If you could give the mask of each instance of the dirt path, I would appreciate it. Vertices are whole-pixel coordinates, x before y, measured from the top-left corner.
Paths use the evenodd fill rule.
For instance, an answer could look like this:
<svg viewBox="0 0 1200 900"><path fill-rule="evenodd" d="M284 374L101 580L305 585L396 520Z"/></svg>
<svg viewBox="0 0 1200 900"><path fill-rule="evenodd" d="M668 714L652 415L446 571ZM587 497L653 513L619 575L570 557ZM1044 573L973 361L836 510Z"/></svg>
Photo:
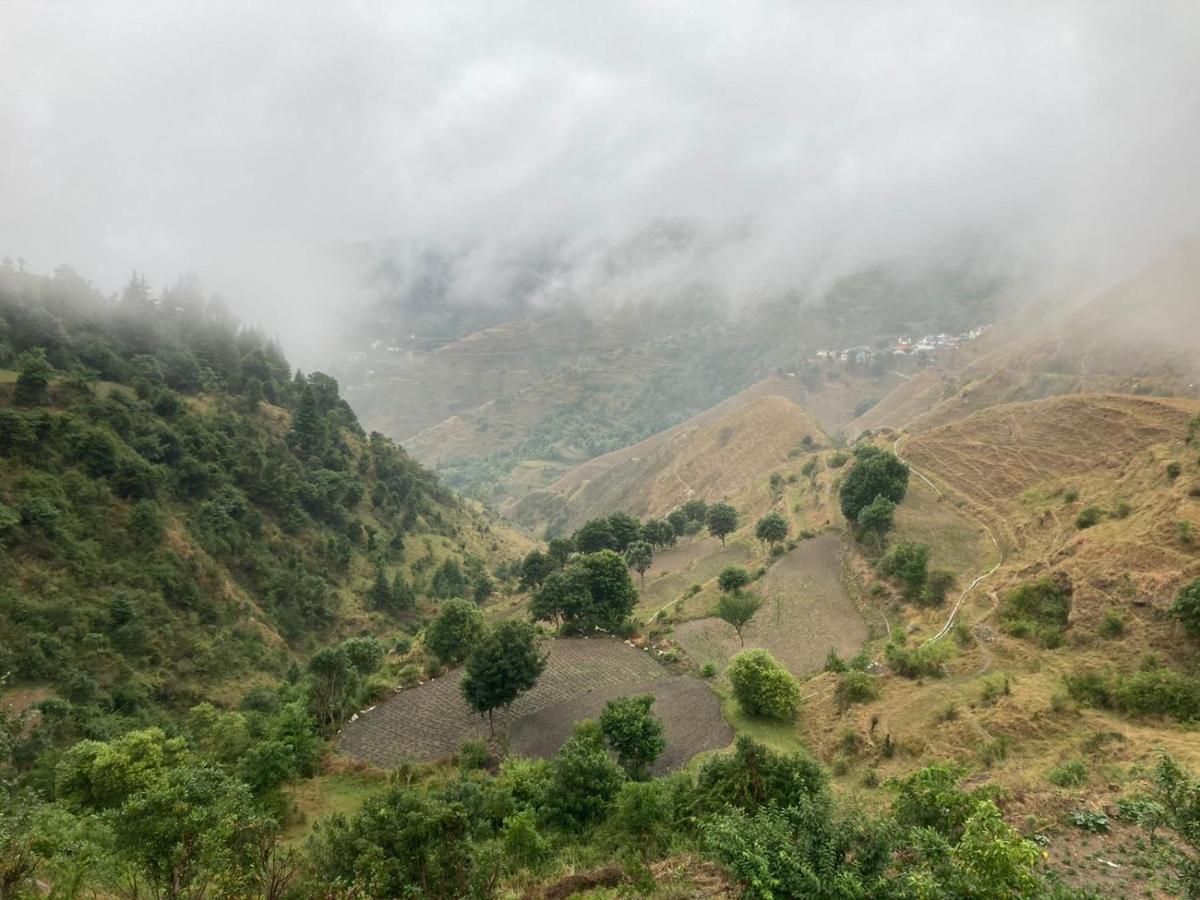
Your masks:
<svg viewBox="0 0 1200 900"><path fill-rule="evenodd" d="M797 676L805 676L822 668L830 648L844 656L856 654L868 637L867 625L843 588L841 558L843 545L836 535L827 533L800 544L797 548L774 564L759 586L766 601L755 618L744 630L746 648L764 647ZM732 628L718 618L708 618L682 623L675 628L675 638L697 664L713 661L720 669L730 657L742 649Z"/></svg>

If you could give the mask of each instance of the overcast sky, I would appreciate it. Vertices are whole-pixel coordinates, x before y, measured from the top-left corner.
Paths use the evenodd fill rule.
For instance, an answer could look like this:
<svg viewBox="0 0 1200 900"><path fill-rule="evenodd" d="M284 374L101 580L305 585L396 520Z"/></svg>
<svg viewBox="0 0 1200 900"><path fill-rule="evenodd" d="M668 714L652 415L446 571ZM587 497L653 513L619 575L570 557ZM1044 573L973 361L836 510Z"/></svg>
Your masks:
<svg viewBox="0 0 1200 900"><path fill-rule="evenodd" d="M1200 226L1200 8L1196 2L787 2L404 2L73 2L9 0L0 16L0 254L25 257L38 270L66 261L106 289L116 289L134 267L161 285L187 269L294 345L318 333L351 297L339 274L319 262L323 248L384 237L450 246L618 238L660 217L684 217L729 246L714 265L731 294L754 294L825 270L929 251L962 234L983 234L1010 249L1069 264L1131 261Z"/></svg>

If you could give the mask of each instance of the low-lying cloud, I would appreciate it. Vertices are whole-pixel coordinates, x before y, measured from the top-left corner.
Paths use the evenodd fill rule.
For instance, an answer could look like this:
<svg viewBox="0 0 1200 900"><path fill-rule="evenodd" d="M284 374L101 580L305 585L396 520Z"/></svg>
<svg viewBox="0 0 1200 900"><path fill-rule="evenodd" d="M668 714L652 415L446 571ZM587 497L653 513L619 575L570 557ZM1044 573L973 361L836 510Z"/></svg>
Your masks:
<svg viewBox="0 0 1200 900"><path fill-rule="evenodd" d="M611 247L659 222L685 222L699 237L653 277L702 280L739 301L884 259L915 258L967 238L1001 257L1034 260L1048 269L1127 266L1200 225L1200 8L1189 2L914 3L518 2L115 2L83 4L20 0L6 6L0 31L0 252L44 269L65 261L112 290L136 267L161 284L188 270L305 354L316 350L355 299L349 279L329 261L345 243L388 239L407 249L435 246L466 254L460 294L486 300L502 261L530 247L554 247L555 257L580 263L539 289L541 303L596 292L612 303L624 288L611 270Z"/></svg>

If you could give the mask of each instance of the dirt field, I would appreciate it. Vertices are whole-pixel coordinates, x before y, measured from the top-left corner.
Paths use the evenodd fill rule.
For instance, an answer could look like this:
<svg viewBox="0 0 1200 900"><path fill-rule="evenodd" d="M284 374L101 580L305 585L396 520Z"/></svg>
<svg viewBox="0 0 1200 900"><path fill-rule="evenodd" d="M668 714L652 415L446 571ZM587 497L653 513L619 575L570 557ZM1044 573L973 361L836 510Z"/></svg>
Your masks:
<svg viewBox="0 0 1200 900"><path fill-rule="evenodd" d="M516 701L509 712L496 712L496 733L520 734L524 745L551 753L558 746L537 732L543 727L566 737L577 711L580 717L595 714L611 696L663 691L660 714L669 720L667 758L684 761L702 750L725 744L713 723L720 720L718 699L702 683L694 682L699 689L680 683L646 653L614 639L558 639L548 645L548 666L534 689ZM471 712L459 695L461 668L425 685L400 692L347 725L338 743L341 753L382 766L393 766L404 760L432 761L453 754L465 741L487 736L487 722ZM541 713L535 725L520 728L523 719ZM691 716L706 727L693 730L688 723ZM603 698L593 711L590 694Z"/></svg>
<svg viewBox="0 0 1200 900"><path fill-rule="evenodd" d="M721 715L720 700L704 682L688 675L654 679L638 685L616 685L589 691L563 703L556 704L526 716L515 723L509 732L510 747L519 754L542 758L552 756L570 735L575 721L598 717L606 702L617 697L651 694L657 699L651 711L663 721L667 747L651 771L660 774L680 768L699 752L727 747L733 741L733 730Z"/></svg>
<svg viewBox="0 0 1200 900"><path fill-rule="evenodd" d="M748 566L753 563L754 553L749 541L740 539L731 541L723 548L716 539L708 539L699 543L711 548L706 555L700 555L673 571L652 576L648 573L644 585L640 585L640 599L634 615L646 619L669 602L677 599L687 591L692 584L703 584L716 577L724 567L733 565ZM692 548L685 546L684 551Z"/></svg>
<svg viewBox="0 0 1200 900"><path fill-rule="evenodd" d="M803 676L821 668L831 647L844 656L856 653L868 636L867 626L844 590L841 581L841 541L834 534L825 534L799 544L797 548L771 567L761 586L766 601L756 617L744 630L746 648L764 647L795 674ZM701 665L712 660L721 669L730 657L742 649L732 628L715 617L681 623L675 630L675 638L693 660Z"/></svg>

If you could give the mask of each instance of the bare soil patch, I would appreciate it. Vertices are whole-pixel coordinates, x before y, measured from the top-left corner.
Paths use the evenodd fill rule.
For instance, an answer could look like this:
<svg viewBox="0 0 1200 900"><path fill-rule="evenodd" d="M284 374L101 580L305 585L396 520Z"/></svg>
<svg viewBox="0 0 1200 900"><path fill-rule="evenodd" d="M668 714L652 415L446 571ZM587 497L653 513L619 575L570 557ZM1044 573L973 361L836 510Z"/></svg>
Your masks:
<svg viewBox="0 0 1200 900"><path fill-rule="evenodd" d="M635 685L623 684L594 689L565 702L553 705L524 717L514 724L509 733L509 742L513 750L523 755L541 758L551 757L570 736L575 723L584 719L598 717L608 701L617 697L650 694L656 698L651 712L663 721L667 748L651 770L655 775L679 769L700 752L724 748L733 741L733 730L722 717L719 697L703 682L689 675L656 679Z"/></svg>
<svg viewBox="0 0 1200 900"><path fill-rule="evenodd" d="M746 648L762 647L767 649L795 675L804 676L821 669L831 648L843 656L856 653L868 637L867 626L842 586L841 541L835 534L825 534L804 542L773 565L759 586L766 601L756 617L744 630ZM675 639L698 665L711 661L722 669L727 660L742 649L732 628L718 618L706 618L683 623L675 628Z"/></svg>
<svg viewBox="0 0 1200 900"><path fill-rule="evenodd" d="M568 735L577 709L581 718L594 714L589 703L577 703L592 694L602 698L596 712L608 698L633 693L658 693L658 681L672 681L666 670L647 653L615 639L556 639L548 645L548 664L536 687L516 701L510 710L496 712L496 734L514 734L524 718L546 711L543 723ZM487 737L487 721L474 714L462 699L459 686L463 670L457 669L440 678L402 692L358 716L346 726L338 742L341 753L382 766L394 766L404 760L431 761L452 755L465 741ZM678 748L668 747L668 754L685 760L699 750L687 754L688 741L695 742L682 718L692 714L701 720L720 715L703 709L706 694L717 709L717 698L700 682L701 693L682 685L662 686L664 700L656 713L681 719L674 726ZM550 743L528 728L521 731L526 742L549 748Z"/></svg>

